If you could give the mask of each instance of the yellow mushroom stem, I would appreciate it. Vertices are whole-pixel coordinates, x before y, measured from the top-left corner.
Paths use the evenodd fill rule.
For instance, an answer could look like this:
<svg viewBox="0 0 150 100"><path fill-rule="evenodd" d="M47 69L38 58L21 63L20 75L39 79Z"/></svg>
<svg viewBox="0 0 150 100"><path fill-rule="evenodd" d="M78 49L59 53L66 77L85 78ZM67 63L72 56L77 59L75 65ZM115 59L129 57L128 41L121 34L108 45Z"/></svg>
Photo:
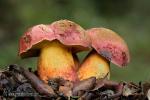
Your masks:
<svg viewBox="0 0 150 100"><path fill-rule="evenodd" d="M110 74L110 62L100 55L95 51L94 50L90 52L81 65L78 71L78 76L80 80L86 79L90 77L94 76L98 79L100 78L104 78L106 75L109 80Z"/></svg>
<svg viewBox="0 0 150 100"><path fill-rule="evenodd" d="M70 49L65 46L59 42L57 41L53 41L48 43L47 43L42 46L42 47L39 59L38 60L38 74L40 78L46 82L47 82L48 79L57 78L61 77L62 78L67 79L65 80L75 81L77 79L77 75L75 70L74 68L75 66L72 54Z"/></svg>

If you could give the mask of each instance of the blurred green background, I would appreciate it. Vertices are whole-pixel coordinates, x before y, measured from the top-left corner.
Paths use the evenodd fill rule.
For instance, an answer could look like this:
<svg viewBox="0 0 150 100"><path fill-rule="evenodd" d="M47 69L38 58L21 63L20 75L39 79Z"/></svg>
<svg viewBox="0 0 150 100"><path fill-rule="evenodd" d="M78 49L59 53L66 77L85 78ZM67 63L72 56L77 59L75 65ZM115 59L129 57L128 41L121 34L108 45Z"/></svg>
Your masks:
<svg viewBox="0 0 150 100"><path fill-rule="evenodd" d="M93 27L106 27L111 29L115 31L123 37L128 44L131 56L131 60L130 64L126 67L121 69L112 64L111 65L111 79L116 80L135 81L133 82L144 81L150 81L150 8L149 3L150 5L150 0L0 0L0 67L3 68L10 64L15 63L36 68L36 64L37 58L33 58L21 60L18 56L18 47L19 37L30 27L34 25L42 23L45 24L49 24L54 21L62 19L66 19L71 20L81 25L85 29ZM82 60L87 53L79 53L80 58Z"/></svg>

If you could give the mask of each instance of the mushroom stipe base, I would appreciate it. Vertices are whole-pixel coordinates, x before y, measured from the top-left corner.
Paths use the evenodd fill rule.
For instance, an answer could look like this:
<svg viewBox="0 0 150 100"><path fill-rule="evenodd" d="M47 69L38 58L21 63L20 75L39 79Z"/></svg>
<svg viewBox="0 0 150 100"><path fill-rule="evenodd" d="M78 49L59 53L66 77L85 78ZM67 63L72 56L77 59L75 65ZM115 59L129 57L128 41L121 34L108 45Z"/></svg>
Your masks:
<svg viewBox="0 0 150 100"><path fill-rule="evenodd" d="M77 80L74 60L72 54L71 49L70 49L59 42L57 41L51 41L53 42L48 42L42 46L44 48L41 48L40 55L38 61L38 74L42 80L45 80L43 81L47 82L47 80L53 78L62 77L67 80L74 81L76 81Z"/></svg>
<svg viewBox="0 0 150 100"><path fill-rule="evenodd" d="M94 50L92 50L87 56L84 60L80 67L78 71L78 76L80 80L86 79L91 77L94 76L98 79L100 78L104 78L106 75L109 80L110 76L110 62L106 59L100 55Z"/></svg>

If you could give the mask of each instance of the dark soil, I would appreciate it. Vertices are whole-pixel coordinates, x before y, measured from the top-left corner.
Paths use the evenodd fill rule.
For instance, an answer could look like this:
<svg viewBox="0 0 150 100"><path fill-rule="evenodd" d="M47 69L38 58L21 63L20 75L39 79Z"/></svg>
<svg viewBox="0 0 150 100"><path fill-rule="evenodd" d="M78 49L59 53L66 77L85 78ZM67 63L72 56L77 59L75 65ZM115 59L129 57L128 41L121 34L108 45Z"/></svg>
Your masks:
<svg viewBox="0 0 150 100"><path fill-rule="evenodd" d="M34 72L33 73L31 68L27 69L24 68L26 67L15 65L9 65L7 69L2 71L0 71L0 100L51 100L148 100L149 97L150 99L150 94L149 95L148 91L150 92L150 82L147 82L143 83L139 82L138 84L131 82L116 82L111 80L107 80L106 78L101 79L97 79L94 77L89 78L85 80L74 83L67 80L62 79L64 78L50 79L48 80L48 84L44 83L43 81L39 79L36 71Z"/></svg>

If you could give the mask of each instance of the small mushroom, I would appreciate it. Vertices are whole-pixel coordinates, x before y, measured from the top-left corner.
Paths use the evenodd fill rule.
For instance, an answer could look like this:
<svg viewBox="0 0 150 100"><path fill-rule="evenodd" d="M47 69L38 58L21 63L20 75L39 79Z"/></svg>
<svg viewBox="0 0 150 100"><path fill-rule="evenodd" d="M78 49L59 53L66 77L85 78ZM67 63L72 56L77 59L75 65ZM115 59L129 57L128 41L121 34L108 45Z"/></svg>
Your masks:
<svg viewBox="0 0 150 100"><path fill-rule="evenodd" d="M92 43L93 50L91 51L85 59L83 63L82 63L80 68L78 72L79 79L82 80L88 78L92 76L96 76L96 78L102 78L106 76L108 73L108 77L109 79L110 67L110 62L111 62L119 66L120 67L124 66L128 64L130 59L129 55L129 51L127 46L124 40L116 33L111 30L104 28L94 28L87 30L87 33L91 39Z"/></svg>
<svg viewBox="0 0 150 100"><path fill-rule="evenodd" d="M42 25L44 24L34 26L31 28L26 32L24 34L21 38L20 41L19 56L20 54L21 58L34 57L39 56L38 63L38 74L40 78L46 82L47 82L48 79L61 77L67 80L74 81L78 80L77 79L77 77L75 65L72 53L75 53L79 51L86 50L88 47L90 42L88 37L85 33L85 30L77 24L71 21L67 20L62 20L54 22L52 24L48 25Z"/></svg>

